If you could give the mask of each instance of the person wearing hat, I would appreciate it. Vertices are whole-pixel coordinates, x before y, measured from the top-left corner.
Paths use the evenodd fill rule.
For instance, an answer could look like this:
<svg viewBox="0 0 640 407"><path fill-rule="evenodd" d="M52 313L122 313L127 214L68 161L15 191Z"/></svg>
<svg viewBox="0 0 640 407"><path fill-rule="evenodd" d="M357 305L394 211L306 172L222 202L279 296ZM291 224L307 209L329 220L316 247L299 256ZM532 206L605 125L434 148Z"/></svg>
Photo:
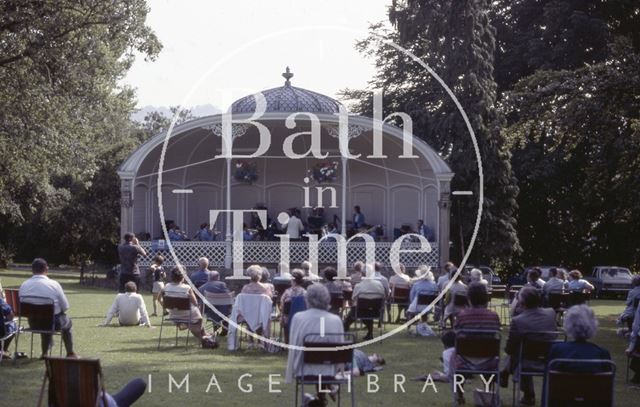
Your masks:
<svg viewBox="0 0 640 407"><path fill-rule="evenodd" d="M409 301L410 299L410 305L408 309L408 313L413 314L422 311L418 309L418 298L419 294L424 294L433 295L439 292L433 273L430 271L430 267L423 265L418 268L415 273L415 277L413 280L410 292Z"/></svg>

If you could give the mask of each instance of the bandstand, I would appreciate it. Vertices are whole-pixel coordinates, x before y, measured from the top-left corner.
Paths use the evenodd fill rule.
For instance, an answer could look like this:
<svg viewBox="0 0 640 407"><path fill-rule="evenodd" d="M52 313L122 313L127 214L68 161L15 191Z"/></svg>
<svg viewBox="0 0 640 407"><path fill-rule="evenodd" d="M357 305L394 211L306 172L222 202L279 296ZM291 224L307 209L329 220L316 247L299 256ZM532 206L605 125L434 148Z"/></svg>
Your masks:
<svg viewBox="0 0 640 407"><path fill-rule="evenodd" d="M151 253L140 262L148 264L152 254L165 247L158 201L160 194L165 218L175 221L189 237L195 235L202 223L209 221L212 209L237 209L266 208L269 217L275 220L280 212L294 207L300 209L302 221L306 221L322 195L323 218L328 223L335 219L337 229L344 234L349 230L354 206L359 205L376 238L376 259L387 264L393 241L409 225L414 227L419 218L434 231L431 252L402 253L401 260L408 268L424 264L439 266L449 258L450 182L454 175L441 157L422 140L412 136L414 158L403 158L403 130L387 123L377 125L382 135L383 157L373 153L375 122L372 118L350 114L342 135L348 135L349 151L360 158L347 158L341 152L339 141L339 123L340 103L330 97L291 85L291 74L287 68L285 85L260 92L266 105L263 113L253 121L269 129L270 143L264 153L254 158L223 158L223 114L218 114L194 119L174 127L167 144L162 174L162 185L158 195L158 177L161 153L166 134L158 134L142 145L127 158L118 171L121 182L121 233L131 231L140 236L147 235L150 239L140 243ZM201 256L207 256L214 267L229 267L232 254L229 218L222 216L212 228L221 232L215 241L170 241L182 265L193 266ZM280 262L279 241L260 240L244 242L244 263L276 264ZM250 122L232 125L234 155L247 155L256 152L261 145L258 127ZM322 158L308 154L303 158L293 159L285 154L283 147L289 138L292 151L303 153L311 148L311 135L291 137L294 133L311 131L315 125L320 133ZM257 98L252 94L233 102L230 111L235 123L254 118ZM308 242L296 241L290 244L290 262L296 264L308 258ZM336 263L335 242L320 243L319 264ZM348 264L364 259L364 243L355 241L348 244ZM334 176L318 180L313 176L323 167L337 168ZM250 168L248 180L238 176L238 169ZM417 243L405 242L402 248L417 246ZM251 217L247 214L244 222L251 223ZM310 191L305 204L305 191Z"/></svg>

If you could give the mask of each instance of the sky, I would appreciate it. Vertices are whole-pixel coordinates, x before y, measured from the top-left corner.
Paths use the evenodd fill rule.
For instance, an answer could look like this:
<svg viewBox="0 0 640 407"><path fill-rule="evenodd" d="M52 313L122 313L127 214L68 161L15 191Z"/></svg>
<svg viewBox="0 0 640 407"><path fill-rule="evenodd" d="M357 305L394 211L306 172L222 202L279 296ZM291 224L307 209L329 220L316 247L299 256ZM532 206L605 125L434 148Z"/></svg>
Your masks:
<svg viewBox="0 0 640 407"><path fill-rule="evenodd" d="M364 38L370 23L387 21L387 8L392 0L228 0L224 1L188 0L147 0L151 10L147 17L147 23L156 33L164 47L156 61L146 61L139 56L123 82L137 89L138 107L183 105L189 107L209 104L225 111L233 101L247 94L282 85L284 81L281 75L287 65L294 74L292 85L312 90L333 97L343 88L363 88L374 73L372 61L359 54L353 47L356 40Z"/></svg>

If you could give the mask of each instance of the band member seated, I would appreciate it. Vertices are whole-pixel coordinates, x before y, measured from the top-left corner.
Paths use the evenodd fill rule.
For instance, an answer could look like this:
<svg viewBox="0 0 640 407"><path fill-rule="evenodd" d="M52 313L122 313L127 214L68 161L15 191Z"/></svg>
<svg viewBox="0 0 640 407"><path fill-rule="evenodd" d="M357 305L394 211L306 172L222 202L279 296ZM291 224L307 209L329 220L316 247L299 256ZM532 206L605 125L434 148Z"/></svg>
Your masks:
<svg viewBox="0 0 640 407"><path fill-rule="evenodd" d="M365 217L363 213L362 213L359 205L354 206L353 223L353 229L358 230L365 227Z"/></svg>
<svg viewBox="0 0 640 407"><path fill-rule="evenodd" d="M424 236L428 241L435 241L435 237L433 231L426 225L422 219L419 219L417 223L417 234Z"/></svg>

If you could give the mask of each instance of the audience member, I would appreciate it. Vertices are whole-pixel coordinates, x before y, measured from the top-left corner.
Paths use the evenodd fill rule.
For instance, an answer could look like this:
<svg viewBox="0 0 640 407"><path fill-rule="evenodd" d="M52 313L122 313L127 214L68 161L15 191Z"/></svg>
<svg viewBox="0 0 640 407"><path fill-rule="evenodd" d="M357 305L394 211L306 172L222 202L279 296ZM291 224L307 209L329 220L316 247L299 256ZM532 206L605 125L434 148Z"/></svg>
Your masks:
<svg viewBox="0 0 640 407"><path fill-rule="evenodd" d="M229 294L230 292L225 282L220 281L220 273L213 269L209 274L209 281L199 288L200 293L206 298L208 294L218 295L219 294ZM227 331L226 329L227 323L213 310L208 307L205 307L205 313L208 318L218 323L222 322L223 328L221 334L226 335ZM227 305L215 305L215 308L222 314L226 316L230 315L233 306L229 304Z"/></svg>
<svg viewBox="0 0 640 407"><path fill-rule="evenodd" d="M262 270L260 282L271 292L274 297L276 292L274 285L271 282L271 275L267 268L265 267L261 267L261 272Z"/></svg>
<svg viewBox="0 0 640 407"><path fill-rule="evenodd" d="M470 270L469 275L469 283L479 282L480 283L488 286L488 282L484 277L481 270L476 268L474 268Z"/></svg>
<svg viewBox="0 0 640 407"><path fill-rule="evenodd" d="M443 291L446 286L449 282L451 277L457 272L455 265L451 262L447 262L444 267L443 273L438 277L437 284L439 291Z"/></svg>
<svg viewBox="0 0 640 407"><path fill-rule="evenodd" d="M130 326L139 325L151 327L143 297L136 293L137 289L134 282L130 281L125 284L125 293L118 293L113 303L106 316L106 318L102 326L108 326L114 316L117 316L121 326Z"/></svg>
<svg viewBox="0 0 640 407"><path fill-rule="evenodd" d="M54 326L56 331L61 331L63 340L67 353L67 357L77 358L73 348L72 327L72 320L65 314L69 308L69 304L61 285L47 276L49 268L47 262L41 258L36 258L32 263L32 277L24 282L20 285L19 294L20 300L23 301L28 297L36 297L47 298L53 301L55 317ZM41 345L42 353L41 358L48 354L52 343L52 334L41 334Z"/></svg>
<svg viewBox="0 0 640 407"><path fill-rule="evenodd" d="M171 281L164 287L160 297L161 303L164 303L164 297L189 297L191 304L191 310L184 310L168 309L170 319L183 320L190 320L190 327L191 333L199 339L205 345L209 343L204 339L207 335L202 323L203 319L199 309L197 300L193 291L189 285L184 283L184 273L181 267L177 266L171 270L170 277Z"/></svg>
<svg viewBox="0 0 640 407"><path fill-rule="evenodd" d="M106 406L100 406L103 407L128 407L132 405L145 394L146 387L146 383L142 378L137 378L130 381L117 393L112 395L108 393L106 394L107 404ZM80 377L78 380L82 380Z"/></svg>
<svg viewBox="0 0 640 407"><path fill-rule="evenodd" d="M361 261L356 261L353 265L353 267L352 272L350 277L351 285L354 286L361 282L361 281L364 276L363 274L365 266L363 262Z"/></svg>
<svg viewBox="0 0 640 407"><path fill-rule="evenodd" d="M379 262L375 262L374 265L374 278L381 282L385 290L385 297L389 297L390 291L389 280L382 274L382 270L383 268L381 263Z"/></svg>
<svg viewBox="0 0 640 407"><path fill-rule="evenodd" d="M17 328L14 319L14 313L11 307L5 302L3 297L0 295L0 337L3 337L15 333ZM10 358L11 356L8 352L13 336L4 341L3 346L0 350L2 353L2 358Z"/></svg>
<svg viewBox="0 0 640 407"><path fill-rule="evenodd" d="M505 363L500 376L500 383L501 387L507 387L509 375L516 371L519 351L523 338L546 340L553 340L557 336L548 332L555 332L557 328L555 310L547 308L541 308L542 300L540 292L532 286L522 287L518 294L518 301L522 310L520 314L512 318L505 351L508 355L505 359ZM525 405L535 405L535 394L532 376L520 377L520 388L523 393L521 403ZM535 369L543 371L544 367L536 364L527 362L526 369Z"/></svg>
<svg viewBox="0 0 640 407"><path fill-rule="evenodd" d="M190 275L191 282L193 283L196 288L198 288L204 284L209 281L209 274L210 272L208 268L209 264L209 260L205 257L198 258L198 269Z"/></svg>
<svg viewBox="0 0 640 407"><path fill-rule="evenodd" d="M261 294L269 296L270 298L273 297L273 292L267 286L263 285L260 281L262 278L262 267L258 265L250 265L246 271L251 280L249 284L244 285L241 291L244 294Z"/></svg>
<svg viewBox="0 0 640 407"><path fill-rule="evenodd" d="M632 289L628 293L627 298L625 304L626 305L625 309L619 317L617 321L621 324L626 324L630 332L633 325L635 313L637 308L640 308L636 302L636 301L640 301L640 275L634 275L632 279Z"/></svg>
<svg viewBox="0 0 640 407"><path fill-rule="evenodd" d="M337 342L340 338L335 336L343 333L343 327L342 322L338 316L329 312L330 294L325 286L318 284L313 284L308 288L306 298L307 310L296 313L292 318L290 330L290 344L299 347L305 346L304 341L323 342ZM289 348L286 372L286 383L294 382L296 378L302 374L303 353L300 349ZM337 372L335 365L306 364L304 374L315 376L335 376ZM326 390L318 389L317 398L324 403L326 395ZM321 336L321 324L322 320L325 334ZM308 337L312 334L316 334L317 336Z"/></svg>
<svg viewBox="0 0 640 407"><path fill-rule="evenodd" d="M351 284L347 281L340 280L336 280L337 274L337 270L332 267L327 267L323 269L323 276L326 281L325 285L330 293L338 293L342 294L343 291L348 291L352 290Z"/></svg>
<svg viewBox="0 0 640 407"><path fill-rule="evenodd" d="M524 286L530 286L538 290L542 290L546 282L540 278L542 273L540 268L534 266L527 274L527 282Z"/></svg>
<svg viewBox="0 0 640 407"><path fill-rule="evenodd" d="M553 266L549 271L549 278L542 288L545 298L548 298L549 293L561 293L567 289L567 283L564 279L559 277L559 270Z"/></svg>
<svg viewBox="0 0 640 407"><path fill-rule="evenodd" d="M416 270L416 276L410 290L408 312L413 315L423 310L417 305L419 294L424 294L433 295L438 293L438 288L434 280L433 274L430 270L430 267L423 265Z"/></svg>
<svg viewBox="0 0 640 407"><path fill-rule="evenodd" d="M138 265L138 256L140 255L144 256L148 253L139 245L139 242L133 233L127 232L124 236L124 242L118 246L118 252L120 263L119 290L120 294L125 292L124 286L129 281L136 283L136 287L140 287L140 271Z"/></svg>
<svg viewBox="0 0 640 407"><path fill-rule="evenodd" d="M634 320L631 331L629 337L629 345L625 352L628 356L636 354L640 354L640 305L636 310ZM640 385L640 357L635 357L635 356L631 358L630 365L630 369L635 373L631 381L634 385Z"/></svg>
<svg viewBox="0 0 640 407"><path fill-rule="evenodd" d="M571 292L582 292L580 293L590 292L594 290L594 286L586 280L583 279L582 273L578 270L572 270L569 274L568 290Z"/></svg>
<svg viewBox="0 0 640 407"><path fill-rule="evenodd" d="M157 303L159 303L159 297L161 292L164 287L164 282L166 278L166 274L162 266L164 262L164 257L160 255L156 255L153 259L153 263L151 264L150 269L153 279L152 293L153 297L153 312L152 316L157 316Z"/></svg>
<svg viewBox="0 0 640 407"><path fill-rule="evenodd" d="M400 263L399 266L399 273L393 273L389 278L389 282L390 290L393 290L393 287L409 288L412 280L407 274L404 264Z"/></svg>
<svg viewBox="0 0 640 407"><path fill-rule="evenodd" d="M380 280L375 277L364 277L361 282L356 285L353 290L352 299L354 306L350 308L350 310L344 322L344 327L345 331L348 331L350 326L356 321L356 312L359 299L382 299L383 301L386 296L386 291ZM364 320L363 322L367 329L367 333L364 339L365 341L373 338L373 320ZM371 272L372 265L366 265L367 272Z"/></svg>
<svg viewBox="0 0 640 407"><path fill-rule="evenodd" d="M288 316L284 312L286 302L290 302L293 297L302 296L306 295L306 291L303 286L304 282L304 272L299 269L295 269L291 271L292 278L291 283L291 287L287 288L282 295L280 299L280 309L282 312L282 316L281 323L286 326L288 322Z"/></svg>
<svg viewBox="0 0 640 407"><path fill-rule="evenodd" d="M455 300L456 296L466 295L467 290L467 286L462 281L462 272L455 277L452 276L454 282L446 293L444 302L445 306L443 318L445 323L449 320L453 323L454 318L458 313L462 307L455 304Z"/></svg>

